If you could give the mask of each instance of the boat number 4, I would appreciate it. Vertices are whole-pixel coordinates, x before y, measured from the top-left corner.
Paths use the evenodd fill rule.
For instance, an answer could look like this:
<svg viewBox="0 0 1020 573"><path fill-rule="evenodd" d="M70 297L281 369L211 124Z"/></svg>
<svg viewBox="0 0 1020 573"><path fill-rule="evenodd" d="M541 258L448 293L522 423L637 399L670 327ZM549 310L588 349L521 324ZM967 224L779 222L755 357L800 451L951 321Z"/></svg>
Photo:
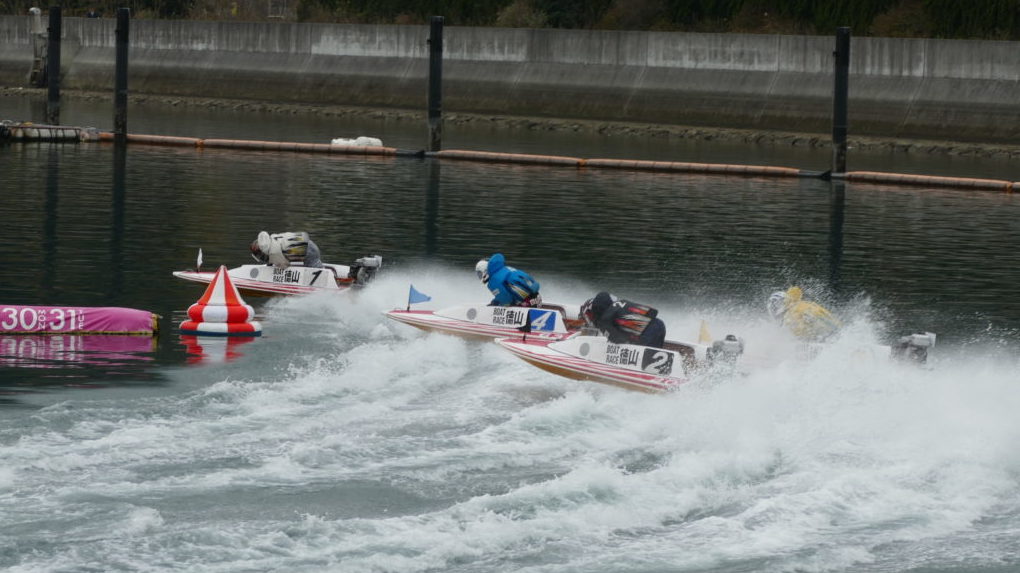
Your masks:
<svg viewBox="0 0 1020 573"><path fill-rule="evenodd" d="M529 316L532 330L543 331L552 331L555 327L555 318L554 311L548 310L543 310L531 309Z"/></svg>

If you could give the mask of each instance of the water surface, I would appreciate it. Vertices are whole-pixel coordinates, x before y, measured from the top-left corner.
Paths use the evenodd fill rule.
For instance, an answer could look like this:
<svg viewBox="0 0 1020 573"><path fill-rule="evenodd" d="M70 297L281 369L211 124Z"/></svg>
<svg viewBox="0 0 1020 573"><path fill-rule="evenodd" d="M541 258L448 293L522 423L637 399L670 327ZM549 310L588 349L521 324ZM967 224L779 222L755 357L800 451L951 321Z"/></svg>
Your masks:
<svg viewBox="0 0 1020 573"><path fill-rule="evenodd" d="M6 337L0 340L0 566L11 571L530 571L535 572L704 571L1014 571L1020 566L1017 350L1020 208L1014 196L987 192L823 183L819 181L587 170L398 158L365 158L134 146L120 154L109 145L35 144L0 146L6 248L0 250L0 304L128 305L163 315L160 337L99 345L72 337ZM559 378L522 363L493 345L419 332L384 318L383 311L405 304L409 284L432 296L431 308L487 298L473 275L474 261L497 250L540 279L545 299L577 304L602 288L659 307L674 338L693 338L704 319L714 333L737 332L751 348L768 348L783 337L762 312L768 292L796 283L837 310L849 325L838 343L811 362L785 362L738 379L697 381L675 395L646 396ZM243 264L249 242L261 230L308 230L332 263L376 252L385 258L380 279L357 296L254 301L265 335L255 340L188 340L174 328L203 290L169 274L193 266L200 247L206 266ZM829 158L821 151L448 127L449 147L612 157L768 163L821 170ZM130 118L137 132L308 141L370 134L397 148L419 149L424 129L404 123L153 109ZM941 341L928 369L857 359L853 345L887 340L914 329L935 331ZM1012 166L988 159L936 160L903 154L855 158L865 168L1003 178ZM103 126L104 109L67 102L65 122ZM16 117L22 103L0 99L0 117Z"/></svg>

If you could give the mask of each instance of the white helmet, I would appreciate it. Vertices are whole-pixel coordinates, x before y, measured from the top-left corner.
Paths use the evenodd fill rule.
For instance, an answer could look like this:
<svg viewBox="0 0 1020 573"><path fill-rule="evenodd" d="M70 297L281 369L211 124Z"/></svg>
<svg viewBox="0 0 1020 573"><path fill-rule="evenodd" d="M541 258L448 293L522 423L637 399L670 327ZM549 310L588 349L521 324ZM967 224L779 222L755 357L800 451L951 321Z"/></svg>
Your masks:
<svg viewBox="0 0 1020 573"><path fill-rule="evenodd" d="M488 259L482 259L478 261L475 267L476 274L481 282L487 283L489 278L488 269Z"/></svg>
<svg viewBox="0 0 1020 573"><path fill-rule="evenodd" d="M787 305L787 295L785 291L776 291L770 295L766 305L767 310L770 316L775 320L780 320L785 312Z"/></svg>

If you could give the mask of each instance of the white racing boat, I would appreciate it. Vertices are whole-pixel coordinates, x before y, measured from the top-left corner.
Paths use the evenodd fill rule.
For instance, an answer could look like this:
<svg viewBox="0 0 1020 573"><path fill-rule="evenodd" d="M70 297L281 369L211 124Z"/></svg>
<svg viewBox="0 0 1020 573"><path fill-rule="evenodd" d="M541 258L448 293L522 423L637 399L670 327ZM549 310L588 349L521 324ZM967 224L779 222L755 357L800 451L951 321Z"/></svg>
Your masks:
<svg viewBox="0 0 1020 573"><path fill-rule="evenodd" d="M544 370L572 379L594 381L645 392L666 392L674 390L698 374L712 370L730 373L746 372L747 364L737 364L744 351L743 341L732 334L710 344L666 341L663 348L611 343L606 337L577 333L562 339L540 338L527 334L500 339L496 342L520 358ZM928 332L904 336L891 346L874 346L868 348L868 356L882 356L922 364L926 361L928 350L935 344L935 334ZM863 350L857 350L856 355L865 354Z"/></svg>
<svg viewBox="0 0 1020 573"><path fill-rule="evenodd" d="M373 255L359 258L352 265L332 264L324 263L322 267L306 267L296 263L286 268L279 268L269 264L245 264L227 271L233 283L244 296L306 295L321 292L342 292L354 287L361 287L368 283L378 271L382 263L381 257ZM186 280L209 285L215 275L215 271L187 270L173 272L173 276ZM201 254L198 267L201 268Z"/></svg>
<svg viewBox="0 0 1020 573"><path fill-rule="evenodd" d="M435 331L477 338L501 338L521 335L525 330L529 331L528 338L539 340L560 340L574 333L581 323L577 318L568 316L564 306L552 304L543 304L537 307L491 306L481 304L464 304L439 310L391 310L386 313L388 318L428 331Z"/></svg>
<svg viewBox="0 0 1020 573"><path fill-rule="evenodd" d="M743 351L743 342L733 335L709 344L666 341L663 348L612 343L604 336L578 333L562 340L541 339L528 335L500 339L496 342L520 358L542 369L572 379L594 381L643 392L669 392L687 382L697 373L714 364L732 366Z"/></svg>
<svg viewBox="0 0 1020 573"><path fill-rule="evenodd" d="M931 332L920 332L900 337L890 345L875 344L853 347L851 351L855 358L866 359L891 359L920 364L926 364L930 349L935 346L937 338L936 334ZM809 359L824 351L829 343L806 343L801 358Z"/></svg>

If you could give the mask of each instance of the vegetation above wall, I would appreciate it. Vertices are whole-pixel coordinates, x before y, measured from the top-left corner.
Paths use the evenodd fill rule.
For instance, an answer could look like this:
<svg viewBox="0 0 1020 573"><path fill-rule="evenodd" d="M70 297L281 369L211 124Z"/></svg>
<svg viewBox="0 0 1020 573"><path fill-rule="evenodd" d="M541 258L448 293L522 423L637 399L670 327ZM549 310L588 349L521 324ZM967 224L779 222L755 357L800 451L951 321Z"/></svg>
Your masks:
<svg viewBox="0 0 1020 573"><path fill-rule="evenodd" d="M1020 3L1016 0L821 0L420 0L412 3L405 0L65 0L59 3L67 16L85 16L90 12L101 17L112 17L118 7L130 7L134 18L165 18L207 20L283 21L413 25L426 23L432 15L443 15L447 25L545 28L830 35L837 26L849 26L856 36L960 38L971 39L1020 40ZM0 14L25 14L33 4L45 9L48 5L25 0L0 0Z"/></svg>

